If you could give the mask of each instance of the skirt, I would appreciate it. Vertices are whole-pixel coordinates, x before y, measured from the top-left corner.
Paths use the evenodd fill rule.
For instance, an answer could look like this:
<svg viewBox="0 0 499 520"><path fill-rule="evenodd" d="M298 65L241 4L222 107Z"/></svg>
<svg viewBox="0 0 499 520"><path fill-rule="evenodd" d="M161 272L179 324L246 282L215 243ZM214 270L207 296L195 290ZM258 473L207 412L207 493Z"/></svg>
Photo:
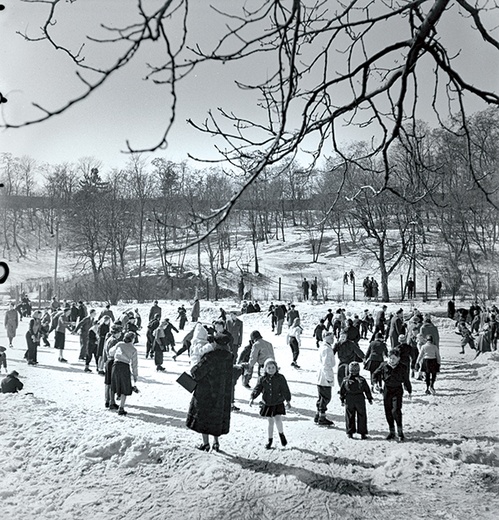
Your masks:
<svg viewBox="0 0 499 520"><path fill-rule="evenodd" d="M112 368L111 379L111 388L112 392L118 395L123 395L127 396L132 394L131 373L129 364L117 361L114 361Z"/></svg>
<svg viewBox="0 0 499 520"><path fill-rule="evenodd" d="M440 370L440 366L436 358L429 358L427 359L423 359L422 361L421 372L434 373L438 373Z"/></svg>
<svg viewBox="0 0 499 520"><path fill-rule="evenodd" d="M104 369L105 374L104 381L105 385L111 385L112 377L112 370L114 362L114 358L111 358L106 361Z"/></svg>
<svg viewBox="0 0 499 520"><path fill-rule="evenodd" d="M277 415L286 415L286 413L284 403L279 403L281 404L273 405L268 405L262 404L260 408L260 412L259 412L262 417L273 417Z"/></svg>
<svg viewBox="0 0 499 520"><path fill-rule="evenodd" d="M364 367L364 369L372 373L384 362L382 361L381 361L369 359L365 362Z"/></svg>
<svg viewBox="0 0 499 520"><path fill-rule="evenodd" d="M62 332L55 331L55 337L54 348L56 349L63 350L65 345L65 334Z"/></svg>

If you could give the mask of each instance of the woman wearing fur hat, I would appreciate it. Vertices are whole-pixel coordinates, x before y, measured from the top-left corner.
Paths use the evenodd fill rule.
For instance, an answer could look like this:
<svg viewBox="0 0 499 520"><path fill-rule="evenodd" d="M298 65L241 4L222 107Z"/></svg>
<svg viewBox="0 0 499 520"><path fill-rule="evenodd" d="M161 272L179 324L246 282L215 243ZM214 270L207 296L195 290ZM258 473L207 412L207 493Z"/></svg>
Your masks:
<svg viewBox="0 0 499 520"><path fill-rule="evenodd" d="M285 377L278 372L278 367L276 361L272 358L268 358L264 364L263 373L251 394L251 398L249 402L250 406L257 397L262 393L262 404L260 408L260 416L268 418L268 441L265 446L266 450L271 448L273 440L274 423L277 428L282 446L287 446L287 440L284 434L282 420L281 416L286 414L284 402L290 408L291 394Z"/></svg>
<svg viewBox="0 0 499 520"><path fill-rule="evenodd" d="M349 365L349 374L343 381L340 390L340 398L342 403L345 407L345 412L346 432L349 438L353 438L353 433L359 433L362 439L366 439L368 434L367 423L367 414L365 402L366 398L371 405L373 400L370 388L366 380L360 374L360 366L358 362L351 362Z"/></svg>
<svg viewBox="0 0 499 520"><path fill-rule="evenodd" d="M191 375L197 384L194 390L186 420L186 427L202 434L202 444L198 446L199 451L210 451L209 435L213 435L214 439L212 447L213 451L220 451L219 436L229 433L230 423L232 388L232 376L233 356L229 345L230 339L225 333L216 333L212 339L211 350L204 353L199 361L191 369Z"/></svg>

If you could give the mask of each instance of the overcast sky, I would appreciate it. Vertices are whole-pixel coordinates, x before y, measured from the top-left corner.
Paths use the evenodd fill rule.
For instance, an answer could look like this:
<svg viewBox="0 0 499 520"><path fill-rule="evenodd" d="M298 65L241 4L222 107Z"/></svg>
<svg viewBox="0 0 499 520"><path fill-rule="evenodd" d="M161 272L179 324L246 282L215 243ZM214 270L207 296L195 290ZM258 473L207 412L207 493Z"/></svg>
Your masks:
<svg viewBox="0 0 499 520"><path fill-rule="evenodd" d="M143 81L145 70L144 61L155 59L153 50L137 57L128 71L119 73L96 92L92 98L49 121L17 130L10 130L0 133L0 150L18 156L26 154L38 160L54 164L66 161L72 162L83 156L93 156L102 161L104 168L122 167L128 158L119 152L125 149L126 138L135 146L147 146L157 142L161 136L165 120L169 117L168 100L163 91ZM3 119L11 123L18 123L35 114L30 104L34 101L53 109L60 107L67 95L81 88L75 77L74 70L62 51L56 51L45 42L31 43L23 40L15 31L26 31L32 36L39 35L38 28L43 21L49 5L28 3L17 1L4 2L7 10L0 12L0 90L8 99L8 103L1 106ZM214 157L211 140L189 128L185 120L190 117L202 122L208 108L225 107L253 111L254 107L247 97L235 88L232 73L225 73L222 67L204 67L186 81L179 92L181 106L177 115L177 122L167 150L154 153L151 157L162 156L175 161L186 159L188 150L197 156ZM90 27L97 32L97 21L117 25L136 11L136 2L132 0L86 0L73 3L61 3L62 11L58 19L57 34L66 44L74 46L84 38ZM454 25L448 25L445 29L451 34L456 50L467 49L461 59L466 61L471 76L489 87L494 86L499 91L499 54L485 53L479 39L465 31L459 21ZM207 40L217 36L205 2L200 0L191 3L191 11L194 15L192 30ZM98 49L97 59L105 60L108 56L102 45L92 45ZM345 129L345 139L365 138L349 129ZM251 76L251 70L241 69L239 73L248 80ZM485 105L476 104L476 110L483 109Z"/></svg>

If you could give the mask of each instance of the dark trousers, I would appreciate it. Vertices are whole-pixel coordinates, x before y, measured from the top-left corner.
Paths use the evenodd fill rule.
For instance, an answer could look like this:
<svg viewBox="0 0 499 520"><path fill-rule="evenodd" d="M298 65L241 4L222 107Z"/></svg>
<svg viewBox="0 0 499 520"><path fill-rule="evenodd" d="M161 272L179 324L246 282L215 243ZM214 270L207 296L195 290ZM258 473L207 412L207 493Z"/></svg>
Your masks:
<svg viewBox="0 0 499 520"><path fill-rule="evenodd" d="M436 380L437 374L436 372L426 372L425 375L425 381L427 389L430 387L433 388Z"/></svg>
<svg viewBox="0 0 499 520"><path fill-rule="evenodd" d="M317 406L317 411L323 415L327 411L327 407L331 400L332 394L332 387L328 386L317 385L318 393L318 399L316 404Z"/></svg>
<svg viewBox="0 0 499 520"><path fill-rule="evenodd" d="M403 390L402 386L398 387L387 387L385 386L383 394L384 394L384 404L385 416L391 432L395 429L395 423L399 429L402 429L402 402Z"/></svg>
<svg viewBox="0 0 499 520"><path fill-rule="evenodd" d="M341 321L334 321L333 324L333 332L334 336L338 338L341 330Z"/></svg>
<svg viewBox="0 0 499 520"><path fill-rule="evenodd" d="M187 351L190 357L190 346L189 346L184 343L183 343L181 348L176 352L176 356L178 357L179 356L186 351Z"/></svg>
<svg viewBox="0 0 499 520"><path fill-rule="evenodd" d="M154 361L156 366L162 366L164 360L164 356L163 351L160 346L156 345L154 348Z"/></svg>
<svg viewBox="0 0 499 520"><path fill-rule="evenodd" d="M347 397L345 411L346 433L351 434L358 433L365 436L368 432L367 427L367 416L365 399L362 395L351 398Z"/></svg>
<svg viewBox="0 0 499 520"><path fill-rule="evenodd" d="M235 387L239 378L243 373L243 369L239 366L233 366L233 374L232 372L233 377L232 384L233 382L231 398L231 403L234 403L235 399Z"/></svg>
<svg viewBox="0 0 499 520"><path fill-rule="evenodd" d="M89 344L87 347L87 351L85 359L85 362L86 366L89 366L93 356L95 359L96 365L98 365L98 349L96 344Z"/></svg>
<svg viewBox="0 0 499 520"><path fill-rule="evenodd" d="M279 335L282 333L282 328L284 320L285 319L278 319L276 323L276 334Z"/></svg>
<svg viewBox="0 0 499 520"><path fill-rule="evenodd" d="M348 364L346 363L341 363L338 367L337 374L337 378L339 386L340 388L344 378L348 375Z"/></svg>
<svg viewBox="0 0 499 520"><path fill-rule="evenodd" d="M298 342L296 338L291 336L290 338L290 342L289 342L292 353L293 358L293 362L296 362L298 358L299 354L299 347Z"/></svg>
<svg viewBox="0 0 499 520"><path fill-rule="evenodd" d="M365 322L361 322L361 329L360 331L361 339L367 339L368 328L368 324Z"/></svg>
<svg viewBox="0 0 499 520"><path fill-rule="evenodd" d="M252 378L253 372L253 368L248 368L244 370L243 379L243 384L248 385L249 385L250 382ZM259 378L263 369L263 365L258 365L258 376Z"/></svg>
<svg viewBox="0 0 499 520"><path fill-rule="evenodd" d="M85 359L87 354L88 336L88 334L86 334L80 333L80 348L79 359Z"/></svg>
<svg viewBox="0 0 499 520"><path fill-rule="evenodd" d="M37 354L38 342L32 340L31 335L29 332L26 334L27 346L27 353L26 358L28 362L37 362Z"/></svg>

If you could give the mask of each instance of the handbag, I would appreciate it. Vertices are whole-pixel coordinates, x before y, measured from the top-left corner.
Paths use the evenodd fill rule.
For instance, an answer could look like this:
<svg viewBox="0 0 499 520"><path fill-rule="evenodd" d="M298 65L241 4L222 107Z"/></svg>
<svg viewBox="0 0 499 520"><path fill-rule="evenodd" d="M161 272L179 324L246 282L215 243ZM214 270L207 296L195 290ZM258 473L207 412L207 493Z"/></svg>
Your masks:
<svg viewBox="0 0 499 520"><path fill-rule="evenodd" d="M196 387L197 385L196 381L187 373L183 372L177 379L176 381L189 392L192 393Z"/></svg>

